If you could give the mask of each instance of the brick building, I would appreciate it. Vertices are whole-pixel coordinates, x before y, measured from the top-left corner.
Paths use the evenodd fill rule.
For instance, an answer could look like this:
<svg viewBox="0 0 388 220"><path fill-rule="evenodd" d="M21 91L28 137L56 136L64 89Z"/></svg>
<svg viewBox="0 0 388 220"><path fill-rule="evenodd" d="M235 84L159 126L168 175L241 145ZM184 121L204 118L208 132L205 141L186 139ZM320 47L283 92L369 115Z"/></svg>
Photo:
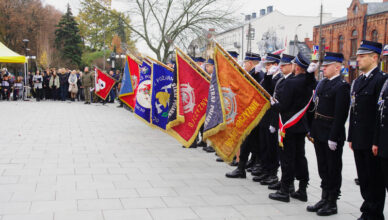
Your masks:
<svg viewBox="0 0 388 220"><path fill-rule="evenodd" d="M349 68L349 81L351 81L357 77L356 51L362 39L380 42L383 44L388 44L388 0L382 0L382 2L370 3L366 3L362 0L353 0L347 10L347 16L322 24L322 42L324 46L323 48L330 48L327 50L334 52L343 52L346 61L345 66ZM313 34L313 41L315 45L319 45L319 25L314 27ZM386 72L388 68L386 56L383 59L383 67Z"/></svg>

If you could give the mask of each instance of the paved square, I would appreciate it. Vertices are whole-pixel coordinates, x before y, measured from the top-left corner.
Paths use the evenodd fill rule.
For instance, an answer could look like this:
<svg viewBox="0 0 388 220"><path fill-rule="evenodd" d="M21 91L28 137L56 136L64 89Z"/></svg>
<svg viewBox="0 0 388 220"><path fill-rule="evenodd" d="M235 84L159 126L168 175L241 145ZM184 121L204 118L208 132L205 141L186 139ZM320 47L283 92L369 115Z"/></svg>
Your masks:
<svg viewBox="0 0 388 220"><path fill-rule="evenodd" d="M245 180L224 178L225 173L234 168L222 163L216 163L214 154L205 153L202 149L183 149L177 141L159 130L153 129L139 120L131 113L112 104L103 105L99 104L86 105L78 103L44 101L39 103L31 102L0 102L0 220L103 220L156 219L263 219L281 220L324 219L305 211L306 206L317 201L320 197L319 180L317 172L315 154L311 143L306 144L306 149L311 180L308 190L309 202L305 203L293 200L287 204L268 199L269 189L252 181L250 176ZM344 156L342 197L339 201L339 214L325 219L356 219L360 214L359 209L361 198L358 187L354 183L356 173L352 152L345 145ZM388 217L388 209L384 213Z"/></svg>

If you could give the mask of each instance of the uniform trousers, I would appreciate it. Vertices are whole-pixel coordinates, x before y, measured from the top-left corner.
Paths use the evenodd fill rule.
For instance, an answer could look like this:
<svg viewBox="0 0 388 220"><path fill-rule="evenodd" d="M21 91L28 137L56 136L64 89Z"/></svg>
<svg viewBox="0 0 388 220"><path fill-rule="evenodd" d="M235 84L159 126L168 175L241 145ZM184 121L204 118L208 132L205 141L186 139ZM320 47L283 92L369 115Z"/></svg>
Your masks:
<svg viewBox="0 0 388 220"><path fill-rule="evenodd" d="M86 87L85 85L84 92L85 98L85 102L91 102L91 98L90 87Z"/></svg>
<svg viewBox="0 0 388 220"><path fill-rule="evenodd" d="M342 182L342 158L344 142L337 143L337 149L333 151L329 147L327 142L323 142L315 139L314 144L317 159L318 169L319 175L321 179L321 186L322 190L326 191L331 194L338 195L340 194L340 190Z"/></svg>
<svg viewBox="0 0 388 220"><path fill-rule="evenodd" d="M256 154L257 153L257 149L259 146L259 126L256 126L247 137L242 144L240 150L239 160L239 164L241 164L241 166L245 166L246 162L247 163L249 156L250 153Z"/></svg>
<svg viewBox="0 0 388 220"><path fill-rule="evenodd" d="M281 181L282 188L287 189L293 182L295 178L300 181L308 182L309 176L307 160L305 156L305 133L293 133L287 132L284 139L283 138L283 143L284 147L279 150L280 154L280 160L281 168L282 172Z"/></svg>
<svg viewBox="0 0 388 220"><path fill-rule="evenodd" d="M361 149L363 150L354 149L354 154L358 177L360 185L360 190L364 201L360 209L363 218L377 220L384 219L383 213L385 200L385 193L384 180L381 174L380 158L373 155L371 149Z"/></svg>
<svg viewBox="0 0 388 220"><path fill-rule="evenodd" d="M269 130L269 126L267 127L260 127L259 131L260 133L260 144L259 144L261 152L262 158L261 156L262 163L261 163L264 170L267 174L276 175L277 171L279 167L279 162L278 153L279 147L277 133L278 132L272 133Z"/></svg>

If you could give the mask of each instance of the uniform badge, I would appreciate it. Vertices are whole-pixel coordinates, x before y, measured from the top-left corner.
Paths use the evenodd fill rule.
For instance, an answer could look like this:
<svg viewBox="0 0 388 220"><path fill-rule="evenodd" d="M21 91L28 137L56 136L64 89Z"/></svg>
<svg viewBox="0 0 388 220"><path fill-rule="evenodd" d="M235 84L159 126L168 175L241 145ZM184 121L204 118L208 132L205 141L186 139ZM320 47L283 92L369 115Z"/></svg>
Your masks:
<svg viewBox="0 0 388 220"><path fill-rule="evenodd" d="M230 88L226 87L222 87L222 93L224 98L224 102L226 114L226 120L227 124L233 123L237 114L237 104L236 95Z"/></svg>
<svg viewBox="0 0 388 220"><path fill-rule="evenodd" d="M181 90L182 99L183 103L183 107L184 113L193 112L195 105L195 95L194 90L188 83L186 84L182 84L180 88Z"/></svg>

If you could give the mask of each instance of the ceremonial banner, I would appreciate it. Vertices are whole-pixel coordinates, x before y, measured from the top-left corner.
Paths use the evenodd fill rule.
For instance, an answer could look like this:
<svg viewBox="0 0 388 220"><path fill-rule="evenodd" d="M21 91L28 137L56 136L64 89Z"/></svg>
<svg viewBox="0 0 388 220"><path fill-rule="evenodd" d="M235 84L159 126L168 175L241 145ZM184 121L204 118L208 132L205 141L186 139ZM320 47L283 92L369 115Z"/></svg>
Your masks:
<svg viewBox="0 0 388 220"><path fill-rule="evenodd" d="M107 74L103 72L97 68L95 68L95 94L104 100L106 99L115 83L116 83L116 80Z"/></svg>
<svg viewBox="0 0 388 220"><path fill-rule="evenodd" d="M182 109L178 108L177 115L184 117L184 121L168 130L176 139L185 146L189 147L195 140L199 130L205 120L205 116L208 99L208 95L210 83L210 76L206 73L193 61L181 51L177 48L176 53L177 75L178 90L177 93L177 106L182 105Z"/></svg>
<svg viewBox="0 0 388 220"><path fill-rule="evenodd" d="M241 144L246 137L260 121L270 106L269 100L270 96L259 84L255 83L254 79L239 66L228 53L223 50L218 44L216 44L214 56L215 60L216 71L212 80L213 88L210 89L209 100L209 104L206 115L206 121L204 129L204 138L210 140L218 155L227 162L231 161L239 149Z"/></svg>
<svg viewBox="0 0 388 220"><path fill-rule="evenodd" d="M134 109L136 104L137 87L138 87L140 78L139 67L138 63L131 57L127 55L128 69L130 77L129 80L127 77L124 85L125 89L122 88L119 96L120 100L122 101L132 109ZM125 75L125 71L124 73L123 82ZM128 85L130 81L131 83L132 84ZM132 91L134 92L132 93L129 92ZM121 92L122 90L123 92L122 94ZM124 92L128 91L127 93Z"/></svg>
<svg viewBox="0 0 388 220"><path fill-rule="evenodd" d="M183 107L182 102L178 102L177 95L178 97L178 87L177 66L176 64L173 73L173 80L170 93L169 107L168 116L168 122L166 127L167 129L171 129L172 127L184 122L184 117L182 114L178 115L178 108L180 113L183 113Z"/></svg>
<svg viewBox="0 0 388 220"><path fill-rule="evenodd" d="M165 131L168 120L168 115L170 99L170 94L172 90L173 76L173 70L158 61L154 61L152 65L153 65L151 96L152 109L151 110L151 123L156 126L164 130Z"/></svg>
<svg viewBox="0 0 388 220"><path fill-rule="evenodd" d="M134 93L132 84L131 79L129 67L129 58L130 57L126 56L126 60L123 74L122 79L121 86L119 94L119 99L124 103L128 105L128 96L133 94Z"/></svg>
<svg viewBox="0 0 388 220"><path fill-rule="evenodd" d="M137 115L147 123L150 123L151 100L151 77L152 69L151 64L150 64L145 61L143 61L143 63L140 68L140 75L139 84L137 89L136 102L134 113Z"/></svg>

